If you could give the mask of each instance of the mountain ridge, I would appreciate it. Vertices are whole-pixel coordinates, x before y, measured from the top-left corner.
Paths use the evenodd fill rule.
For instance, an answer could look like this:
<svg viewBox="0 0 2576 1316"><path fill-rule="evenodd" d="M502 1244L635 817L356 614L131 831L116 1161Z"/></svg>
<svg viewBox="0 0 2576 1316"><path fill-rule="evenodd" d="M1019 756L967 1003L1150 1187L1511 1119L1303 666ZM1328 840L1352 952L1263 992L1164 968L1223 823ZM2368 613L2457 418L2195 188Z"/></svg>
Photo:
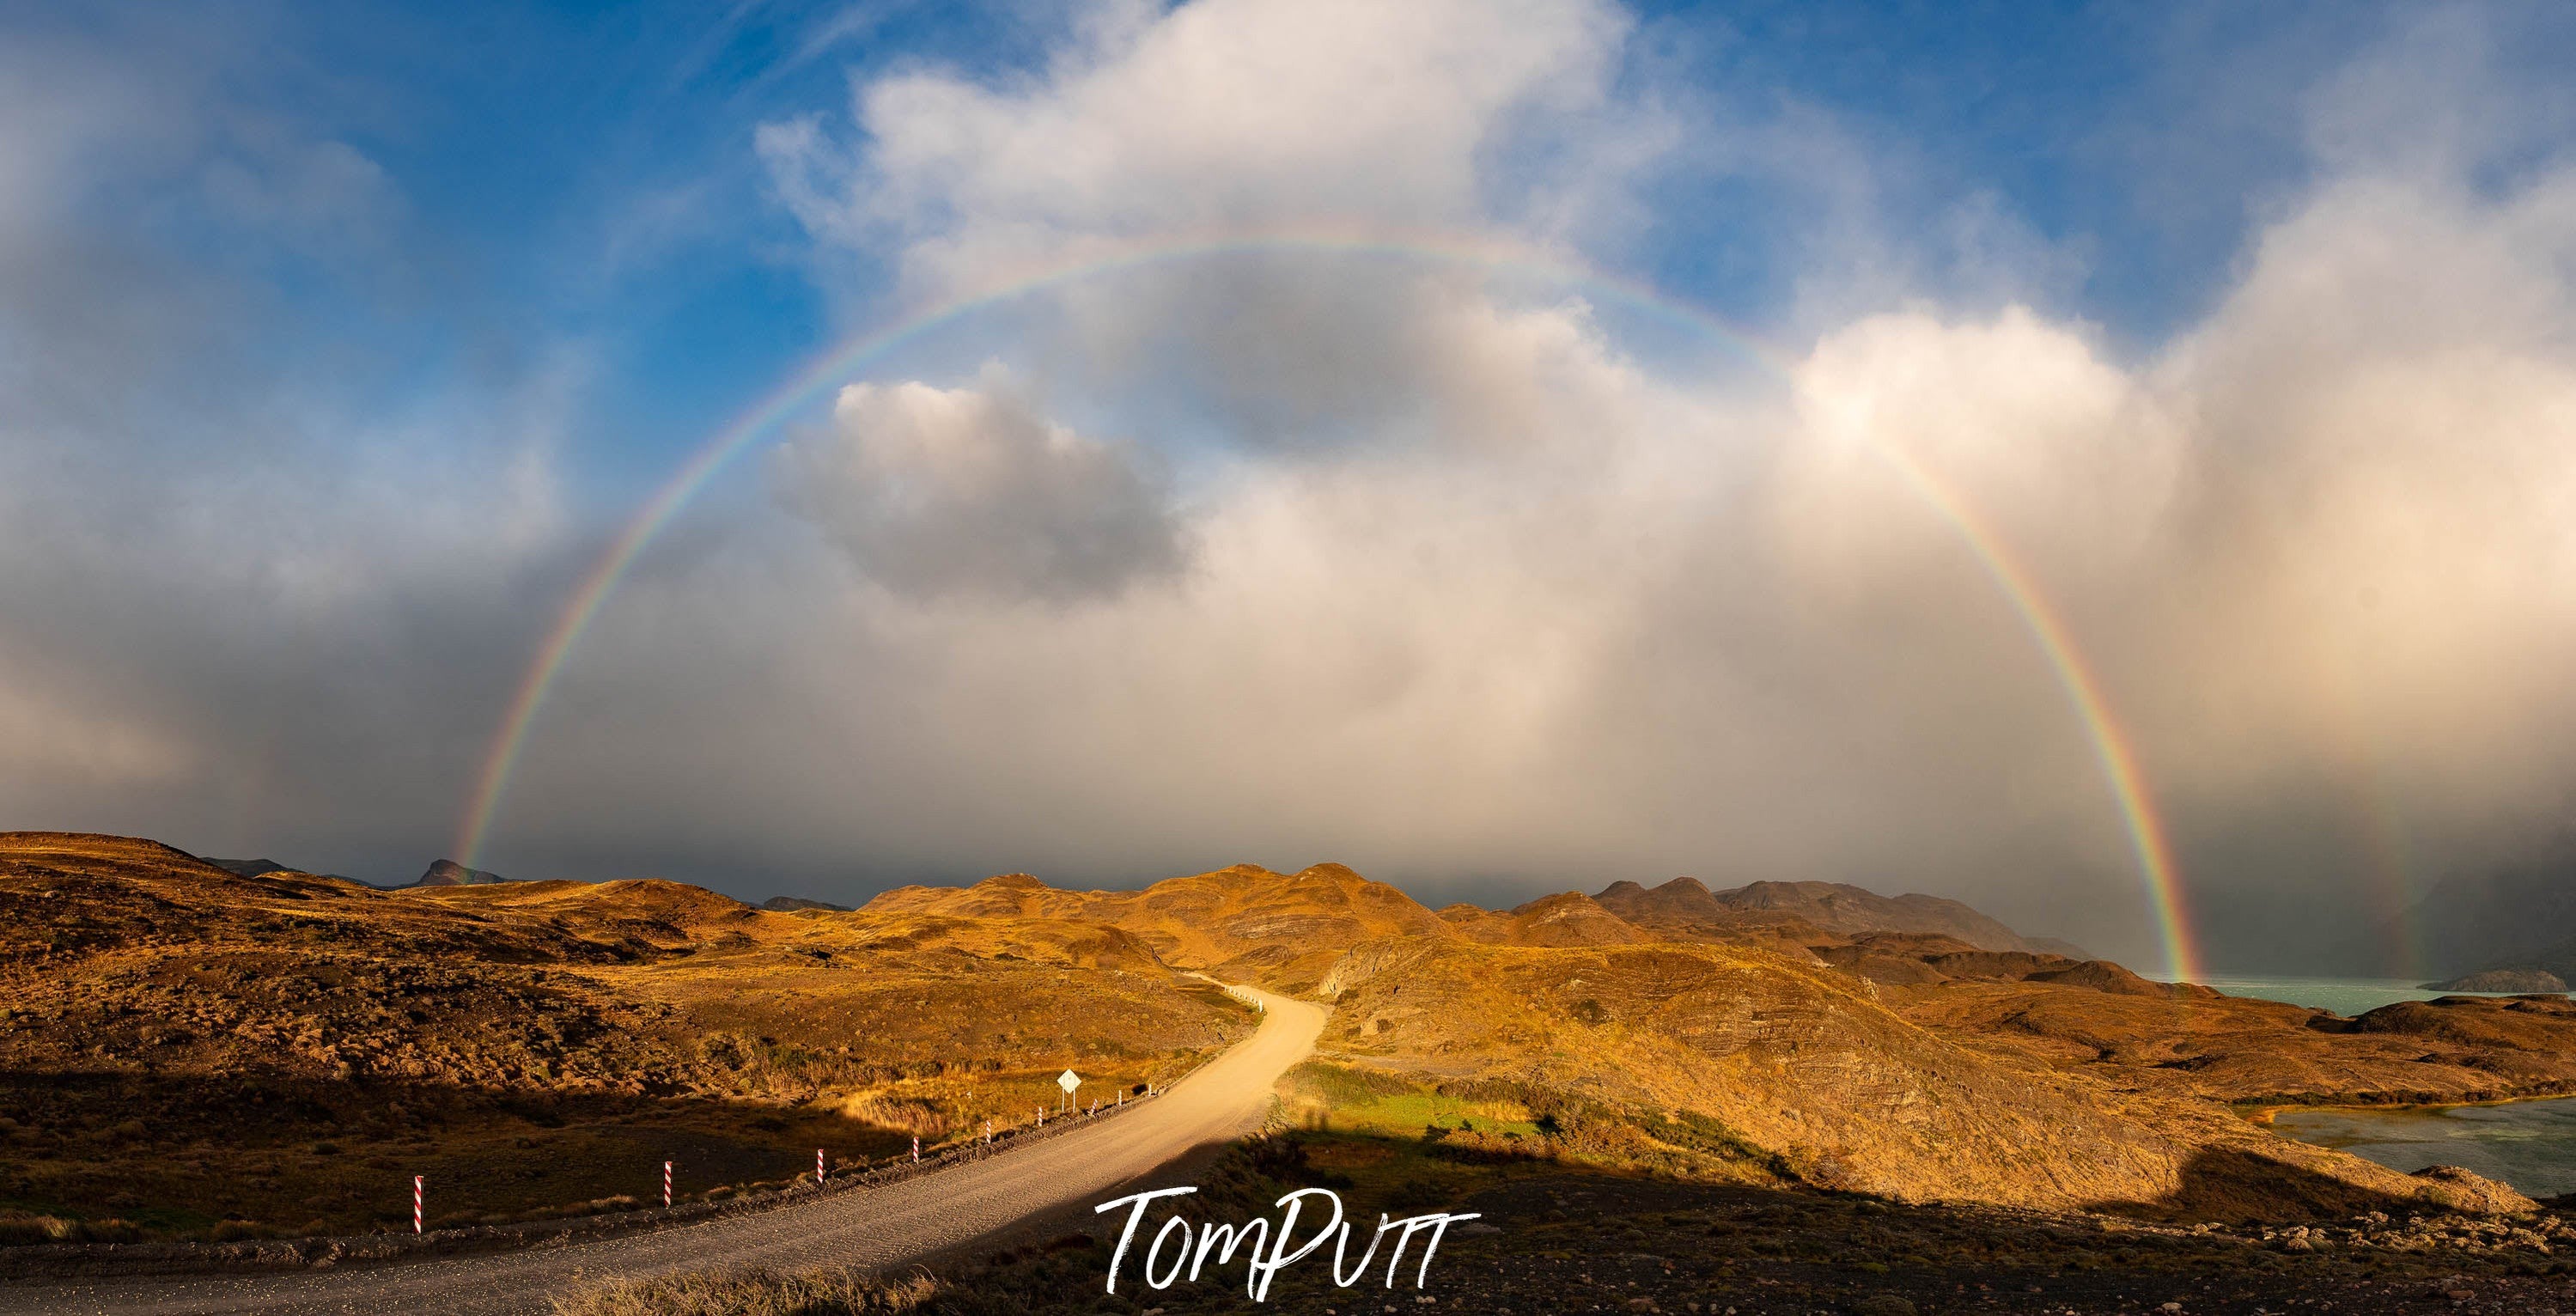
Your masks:
<svg viewBox="0 0 2576 1316"><path fill-rule="evenodd" d="M1695 879L1682 875L1650 889L1632 881L1615 882L1593 897L1602 907L1638 926L1684 928L1696 925L1805 927L1844 937L1886 932L1948 935L1983 950L2063 953L2075 947L2028 937L1961 901L1915 893L1889 897L1849 883L1759 881L1717 892Z"/></svg>

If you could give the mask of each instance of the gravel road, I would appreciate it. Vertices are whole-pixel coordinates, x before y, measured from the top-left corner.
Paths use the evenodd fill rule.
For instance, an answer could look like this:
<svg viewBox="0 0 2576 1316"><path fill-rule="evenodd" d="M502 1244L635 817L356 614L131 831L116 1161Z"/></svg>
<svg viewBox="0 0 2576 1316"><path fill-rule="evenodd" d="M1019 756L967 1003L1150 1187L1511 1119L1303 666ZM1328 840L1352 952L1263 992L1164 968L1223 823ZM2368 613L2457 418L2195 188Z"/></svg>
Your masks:
<svg viewBox="0 0 2576 1316"><path fill-rule="evenodd" d="M1203 1145L1244 1135L1265 1119L1275 1079L1309 1053L1327 1015L1319 1006L1240 988L1264 1002L1267 1013L1257 1032L1140 1109L1099 1124L936 1174L805 1204L575 1245L319 1272L58 1281L0 1286L0 1313L442 1313L454 1316L516 1316L547 1311L547 1296L589 1279L737 1266L790 1270L828 1265L878 1267L903 1264L996 1231L1030 1215L1091 1199Z"/></svg>

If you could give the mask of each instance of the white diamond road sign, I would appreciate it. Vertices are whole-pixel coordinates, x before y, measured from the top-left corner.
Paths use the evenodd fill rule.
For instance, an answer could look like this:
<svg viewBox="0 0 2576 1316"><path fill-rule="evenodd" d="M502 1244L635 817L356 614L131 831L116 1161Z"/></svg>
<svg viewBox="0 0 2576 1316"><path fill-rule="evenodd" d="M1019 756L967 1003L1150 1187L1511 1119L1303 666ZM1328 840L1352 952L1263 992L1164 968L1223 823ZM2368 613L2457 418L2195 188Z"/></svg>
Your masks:
<svg viewBox="0 0 2576 1316"><path fill-rule="evenodd" d="M1059 1086L1069 1095L1075 1091L1081 1081L1075 1073L1069 1069L1060 1075L1057 1081Z"/></svg>

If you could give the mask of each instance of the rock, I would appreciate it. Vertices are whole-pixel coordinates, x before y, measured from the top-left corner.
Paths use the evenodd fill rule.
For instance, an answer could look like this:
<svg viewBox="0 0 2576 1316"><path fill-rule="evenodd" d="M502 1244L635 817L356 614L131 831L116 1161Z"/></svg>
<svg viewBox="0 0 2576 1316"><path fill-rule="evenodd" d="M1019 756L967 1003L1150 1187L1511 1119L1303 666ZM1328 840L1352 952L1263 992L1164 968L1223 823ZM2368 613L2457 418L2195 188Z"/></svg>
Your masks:
<svg viewBox="0 0 2576 1316"><path fill-rule="evenodd" d="M483 885L500 883L509 880L488 871L468 868L446 858L432 862L413 886Z"/></svg>
<svg viewBox="0 0 2576 1316"><path fill-rule="evenodd" d="M2515 1189L2458 1166L2438 1165L2415 1172L2411 1177L2424 1185L2423 1193L2426 1198L2452 1210L2484 1215L2521 1214L2538 1210L2538 1204Z"/></svg>
<svg viewBox="0 0 2576 1316"><path fill-rule="evenodd" d="M2423 984L2423 990L2485 993L2563 993L2570 990L2568 983L2555 973L2536 968L2487 970L2440 982Z"/></svg>
<svg viewBox="0 0 2576 1316"><path fill-rule="evenodd" d="M1916 1316L1917 1308L1909 1299L1899 1295L1882 1293L1861 1298L1852 1304L1849 1309L1855 1316Z"/></svg>

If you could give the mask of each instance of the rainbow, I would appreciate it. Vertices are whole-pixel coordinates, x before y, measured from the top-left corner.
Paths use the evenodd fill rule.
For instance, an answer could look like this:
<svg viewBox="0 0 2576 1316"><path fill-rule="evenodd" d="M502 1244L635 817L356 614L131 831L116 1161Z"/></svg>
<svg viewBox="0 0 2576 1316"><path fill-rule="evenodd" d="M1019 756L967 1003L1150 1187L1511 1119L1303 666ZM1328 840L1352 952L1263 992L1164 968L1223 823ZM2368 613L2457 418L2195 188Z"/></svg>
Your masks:
<svg viewBox="0 0 2576 1316"><path fill-rule="evenodd" d="M1910 454L1886 445L1872 445L1962 534L2028 628L2087 729L2096 758L2120 812L2166 952L2169 981L2200 982L2205 970L2166 829L2138 766L2136 753L2064 622L2018 558L2010 553L1993 526L1922 467Z"/></svg>
<svg viewBox="0 0 2576 1316"><path fill-rule="evenodd" d="M820 353L710 438L638 509L574 588L514 692L482 763L454 845L460 864L475 866L546 693L580 639L645 548L730 461L794 414L875 361L977 311L1116 272L1220 256L1280 252L1413 260L1525 275L1577 288L1727 345L1777 377L1787 378L1791 359L1706 311L1635 281L1576 265L1557 254L1514 243L1438 235L1391 238L1383 234L1298 231L1170 240L1094 253L1087 259L1021 272L969 294L929 305ZM2028 629L2081 719L2121 816L2165 947L2170 978L2196 981L2202 968L2167 835L2126 737L2065 625L1999 535L1917 461L1885 444L1870 444L1955 528Z"/></svg>

